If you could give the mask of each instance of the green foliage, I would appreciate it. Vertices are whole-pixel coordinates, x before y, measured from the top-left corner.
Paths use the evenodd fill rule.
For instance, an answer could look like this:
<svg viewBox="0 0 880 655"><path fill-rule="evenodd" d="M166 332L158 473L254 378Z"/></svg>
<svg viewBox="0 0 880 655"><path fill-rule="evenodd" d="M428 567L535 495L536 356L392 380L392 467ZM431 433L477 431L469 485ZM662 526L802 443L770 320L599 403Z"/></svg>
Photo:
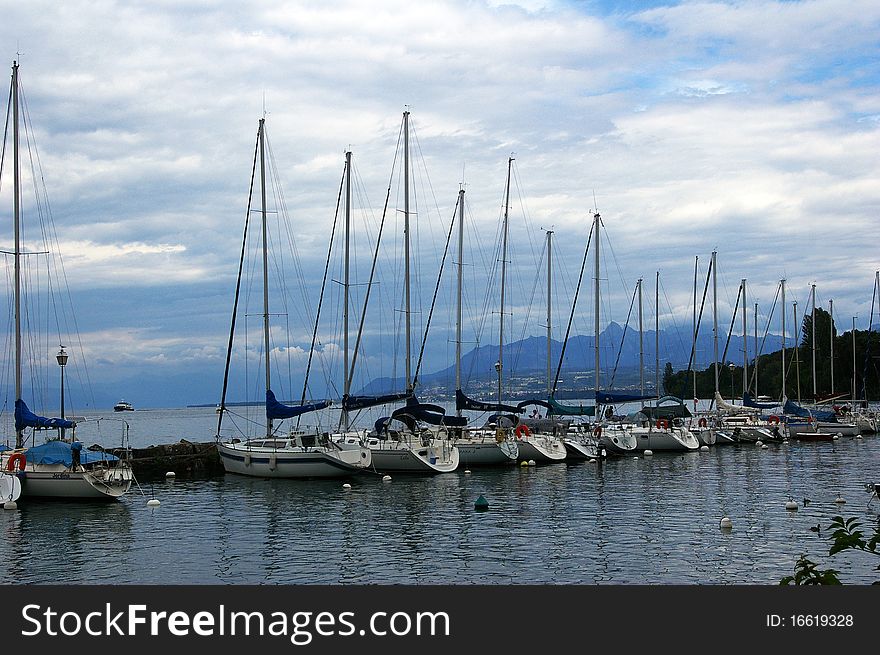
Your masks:
<svg viewBox="0 0 880 655"><path fill-rule="evenodd" d="M880 556L877 547L880 542L880 525L875 528L873 536L866 542L864 533L860 529L862 525L856 518L852 517L845 519L841 516L834 516L830 524L832 544L829 551L829 557L846 550L858 550L875 555ZM780 585L837 585L842 584L839 578L839 571L833 569L819 570L816 564L809 560L806 556L802 555L795 565L795 574L791 576L786 576L781 579Z"/></svg>

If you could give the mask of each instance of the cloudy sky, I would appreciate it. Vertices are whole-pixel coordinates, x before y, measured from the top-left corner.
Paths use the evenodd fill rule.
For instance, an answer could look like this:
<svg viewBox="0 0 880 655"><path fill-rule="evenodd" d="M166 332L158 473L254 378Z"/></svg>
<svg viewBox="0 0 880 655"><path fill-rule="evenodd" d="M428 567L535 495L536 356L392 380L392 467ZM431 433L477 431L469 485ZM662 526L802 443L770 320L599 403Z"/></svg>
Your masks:
<svg viewBox="0 0 880 655"><path fill-rule="evenodd" d="M9 65L17 61L73 302L89 381L101 390L98 396L161 406L217 402L258 120L264 115L305 286L315 294L301 303L313 318L347 148L354 153L358 207L355 269L363 286L390 179L392 208L401 198L392 174L403 109L411 110L416 175L418 302L426 307L458 191L465 184L472 324L499 310L487 300L509 156L515 157L510 216L510 335L543 334L543 297L533 292L546 227L554 231L554 266L560 278L559 323L568 311L594 208L603 216L603 321L624 322L636 278L645 277L645 304L653 303L653 276L661 272L660 327L691 322L695 256L700 258L701 289L711 251L718 250L720 313L727 326L741 277L748 280L750 310L757 301L762 332L781 277L787 278L788 299L808 308L811 283L819 306L833 305L841 329L868 326L880 231L880 6L874 0L779 2L454 1L243 1L3 2L0 41ZM437 341L425 358L428 371L449 365L452 278L443 279ZM389 269L376 301L389 307L372 329L392 334L399 322L398 269ZM386 366L371 373L403 374L391 337L362 356ZM290 310L291 353L309 348L309 319ZM592 331L590 300L583 296L580 332ZM320 342L327 353L337 347L332 325L324 326ZM4 163L3 215L12 215L7 167ZM391 210L387 230L399 234L399 211ZM493 341L488 317L480 341ZM3 249L13 241L8 220Z"/></svg>

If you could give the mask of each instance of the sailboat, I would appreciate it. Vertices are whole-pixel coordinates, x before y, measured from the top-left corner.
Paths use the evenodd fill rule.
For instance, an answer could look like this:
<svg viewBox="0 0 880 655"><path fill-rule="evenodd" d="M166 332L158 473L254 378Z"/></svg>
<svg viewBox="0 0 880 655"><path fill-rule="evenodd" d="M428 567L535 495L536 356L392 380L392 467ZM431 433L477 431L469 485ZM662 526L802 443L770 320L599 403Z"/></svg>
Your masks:
<svg viewBox="0 0 880 655"><path fill-rule="evenodd" d="M20 482L21 498L44 497L70 499L115 499L126 493L131 486L133 475L130 464L109 453L84 450L82 443L75 439L75 422L64 418L64 384L63 371L69 357L62 347L57 357L62 370L61 395L61 418L49 418L38 415L31 411L23 399L22 371L23 365L22 340L22 287L21 198L19 121L20 107L19 97L18 64L13 62L10 104L12 109L14 189L13 194L14 244L15 395L15 447L0 452L0 470L16 475ZM17 487L14 481L3 480L0 489L13 502ZM40 430L59 435L41 444L36 444L36 435ZM33 445L26 445L29 439L25 431L30 427Z"/></svg>
<svg viewBox="0 0 880 655"><path fill-rule="evenodd" d="M519 447L512 435L499 424L494 427L470 428L462 427L455 441L459 453L461 464L470 466L475 465L479 466L498 465L516 463L519 456ZM460 188L458 200L458 254L457 277L456 334L455 368L456 384L456 397L462 394L461 369L463 261L464 249L464 208L465 190ZM462 417L462 409L457 407L456 416Z"/></svg>
<svg viewBox="0 0 880 655"><path fill-rule="evenodd" d="M265 375L265 432L262 436L221 440L221 432L226 410L226 399L239 298L246 252L250 219L250 201L248 207L232 316L216 435L216 446L226 472L250 476L273 478L328 478L349 476L366 470L371 464L371 451L363 447L344 448L330 440L327 435L291 428L286 434L275 431L275 421L293 418L328 407L331 401L291 406L278 401L271 387L271 351L269 323L268 242L266 190L266 141L265 118L260 118L254 162L254 174L259 160L261 194L260 209L262 238L261 245L262 277L262 328Z"/></svg>
<svg viewBox="0 0 880 655"><path fill-rule="evenodd" d="M374 430L365 441L371 452L373 468L381 473L390 471L431 474L453 472L459 467L460 451L445 430L422 429L423 423L442 425L445 411L441 406L421 403L416 399L411 354L410 261L410 196L409 123L410 113L407 109L403 114L402 125L404 153L403 159L404 201L404 295L406 404L377 422Z"/></svg>

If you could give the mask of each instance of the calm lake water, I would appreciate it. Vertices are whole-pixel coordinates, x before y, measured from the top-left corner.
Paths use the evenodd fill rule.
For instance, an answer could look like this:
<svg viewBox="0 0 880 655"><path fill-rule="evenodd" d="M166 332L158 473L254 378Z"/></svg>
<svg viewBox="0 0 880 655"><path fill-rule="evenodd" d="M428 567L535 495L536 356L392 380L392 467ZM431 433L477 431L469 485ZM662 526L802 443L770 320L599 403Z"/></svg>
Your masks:
<svg viewBox="0 0 880 655"><path fill-rule="evenodd" d="M20 583L207 584L405 583L410 584L774 584L791 573L800 554L839 570L845 583L867 584L879 579L875 558L848 552L828 558L828 522L834 515L857 516L868 529L877 522L880 503L864 491L866 482L880 481L880 437L844 438L832 443L794 443L761 448L743 445L718 447L709 451L611 459L601 464L563 463L524 468L476 469L431 477L396 475L389 484L375 477L354 478L348 491L341 481L265 480L229 475L208 479L183 479L141 485L116 503L19 502L19 510L0 512L0 543L10 579ZM132 446L213 439L217 416L211 408L125 412ZM106 446L119 445L123 423L107 419L95 441ZM491 505L487 512L474 511L474 502L482 493ZM720 517L730 516L733 530L719 530ZM789 499L798 500L798 511L784 509ZM162 501L156 509L145 506L152 496ZM94 442L83 430L77 433L86 444Z"/></svg>

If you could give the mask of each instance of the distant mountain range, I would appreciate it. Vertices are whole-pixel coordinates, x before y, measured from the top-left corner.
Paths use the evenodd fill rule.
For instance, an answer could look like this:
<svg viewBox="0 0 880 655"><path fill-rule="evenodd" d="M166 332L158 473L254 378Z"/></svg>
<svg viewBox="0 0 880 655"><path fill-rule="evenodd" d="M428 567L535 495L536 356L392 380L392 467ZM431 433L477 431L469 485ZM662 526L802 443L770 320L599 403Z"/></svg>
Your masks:
<svg viewBox="0 0 880 655"><path fill-rule="evenodd" d="M613 376L615 389L639 384L639 332L612 321L600 335L600 364L602 385L606 388ZM645 332L641 336L646 385L653 388L658 349L661 375L668 361L675 370L687 369L693 342L690 329L673 329ZM503 345L504 378L514 383L518 378L528 378L532 385L542 389L546 387L547 353L547 338L535 336ZM559 390L592 389L595 364L594 336L577 335L569 338L561 370ZM496 380L495 363L499 360L498 344L477 347L462 356L462 385L464 389L485 387L487 383ZM455 391L455 368L453 364L443 369L420 377L419 386L424 389ZM732 335L728 345L726 334L719 336L718 353L720 359L741 365L743 360L743 339L741 335ZM713 361L714 345L710 329L698 336L693 368L704 369ZM375 378L357 393L362 394L379 394L405 388L403 378ZM781 349L781 335L768 334L764 339L760 334L758 344L762 355ZM551 340L551 374L555 378L563 343ZM754 335L746 337L749 361L755 358Z"/></svg>

